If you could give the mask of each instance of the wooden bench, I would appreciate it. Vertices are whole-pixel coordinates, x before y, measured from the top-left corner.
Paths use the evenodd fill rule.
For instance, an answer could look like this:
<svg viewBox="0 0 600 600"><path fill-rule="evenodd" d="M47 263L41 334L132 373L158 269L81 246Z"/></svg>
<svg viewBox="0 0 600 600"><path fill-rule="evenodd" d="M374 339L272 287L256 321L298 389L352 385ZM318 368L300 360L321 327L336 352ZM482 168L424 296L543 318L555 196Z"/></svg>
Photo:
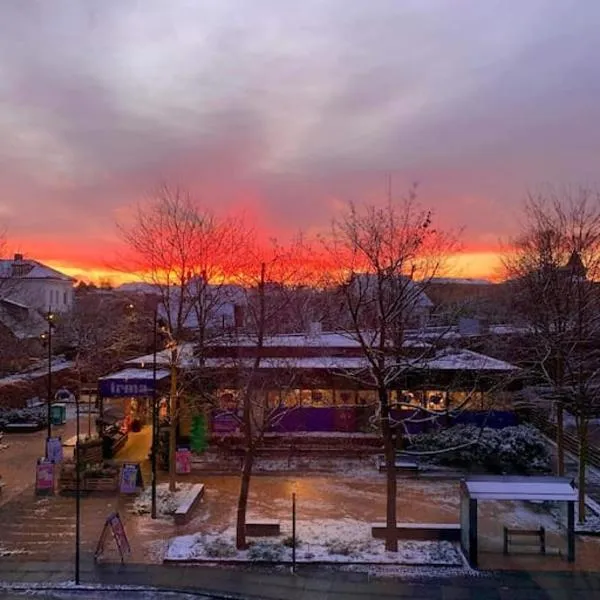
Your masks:
<svg viewBox="0 0 600 600"><path fill-rule="evenodd" d="M174 514L174 521L176 525L184 525L191 519L192 511L196 508L204 493L204 484L194 484L190 490L189 490L180 504Z"/></svg>
<svg viewBox="0 0 600 600"><path fill-rule="evenodd" d="M430 523L397 523L396 530L396 535L397 539L416 541L460 541L461 528L460 524ZM373 538L378 539L386 539L387 527L385 523L376 523L371 525L371 533Z"/></svg>
<svg viewBox="0 0 600 600"><path fill-rule="evenodd" d="M503 551L504 555L509 555L509 546L521 546L534 547L539 546L540 553L546 555L546 535L544 527L529 530L525 529L510 529L505 526L504 529L504 542ZM533 540L530 538L536 538Z"/></svg>
<svg viewBox="0 0 600 600"><path fill-rule="evenodd" d="M251 521L246 523L246 535L250 537L275 537L280 535L280 523L275 520L264 520L262 521Z"/></svg>
<svg viewBox="0 0 600 600"><path fill-rule="evenodd" d="M397 473L405 474L418 475L420 468L419 464L415 462L397 459L395 462L395 469ZM386 472L386 464L384 459L380 459L379 464L379 472Z"/></svg>

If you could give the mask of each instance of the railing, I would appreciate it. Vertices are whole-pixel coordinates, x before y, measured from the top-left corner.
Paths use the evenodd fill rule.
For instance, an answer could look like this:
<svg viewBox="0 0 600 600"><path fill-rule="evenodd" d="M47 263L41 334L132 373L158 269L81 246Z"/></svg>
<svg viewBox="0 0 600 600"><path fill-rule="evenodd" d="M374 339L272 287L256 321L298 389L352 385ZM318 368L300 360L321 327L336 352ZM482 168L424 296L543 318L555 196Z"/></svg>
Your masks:
<svg viewBox="0 0 600 600"><path fill-rule="evenodd" d="M555 442L557 435L557 425L548 419L542 411L530 410L523 416L551 439ZM565 450L577 457L579 453L579 442L577 436L565 431L563 433L563 441ZM587 463L595 467L600 469L600 449L588 444L587 457Z"/></svg>

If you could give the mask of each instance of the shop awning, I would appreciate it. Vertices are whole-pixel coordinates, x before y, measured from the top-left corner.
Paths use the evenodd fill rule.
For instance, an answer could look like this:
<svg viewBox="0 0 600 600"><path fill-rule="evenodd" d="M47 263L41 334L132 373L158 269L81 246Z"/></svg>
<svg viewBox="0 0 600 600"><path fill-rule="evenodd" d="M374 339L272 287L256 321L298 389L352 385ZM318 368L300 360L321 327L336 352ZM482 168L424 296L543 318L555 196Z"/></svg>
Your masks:
<svg viewBox="0 0 600 600"><path fill-rule="evenodd" d="M152 394L154 389L154 380L153 371L148 369L128 368L99 378L98 383L98 392L103 397L117 397L148 396ZM169 377L169 371L161 369L156 371L156 381L158 382Z"/></svg>

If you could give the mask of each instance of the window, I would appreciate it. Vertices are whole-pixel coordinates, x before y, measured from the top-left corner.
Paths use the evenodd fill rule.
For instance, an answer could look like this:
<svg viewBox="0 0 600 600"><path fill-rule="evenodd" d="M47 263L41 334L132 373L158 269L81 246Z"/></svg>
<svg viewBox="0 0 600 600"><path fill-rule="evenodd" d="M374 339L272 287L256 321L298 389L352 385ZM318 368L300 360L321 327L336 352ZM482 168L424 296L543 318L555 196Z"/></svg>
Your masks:
<svg viewBox="0 0 600 600"><path fill-rule="evenodd" d="M63 305L67 305L67 291L64 291L63 294Z"/></svg>

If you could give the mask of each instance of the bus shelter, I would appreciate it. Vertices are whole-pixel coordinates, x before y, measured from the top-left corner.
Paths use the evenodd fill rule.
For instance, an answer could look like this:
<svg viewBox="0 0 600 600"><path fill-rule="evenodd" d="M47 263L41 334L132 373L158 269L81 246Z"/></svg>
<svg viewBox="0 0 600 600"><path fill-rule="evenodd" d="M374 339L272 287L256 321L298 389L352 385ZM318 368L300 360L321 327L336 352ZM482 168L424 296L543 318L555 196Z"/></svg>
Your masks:
<svg viewBox="0 0 600 600"><path fill-rule="evenodd" d="M546 476L470 476L461 481L460 502L461 536L461 547L470 565L476 569L478 565L478 503L485 501L512 501L553 502L561 504L565 522L567 555L568 562L575 562L575 503L577 499L577 492L571 479L562 477Z"/></svg>

